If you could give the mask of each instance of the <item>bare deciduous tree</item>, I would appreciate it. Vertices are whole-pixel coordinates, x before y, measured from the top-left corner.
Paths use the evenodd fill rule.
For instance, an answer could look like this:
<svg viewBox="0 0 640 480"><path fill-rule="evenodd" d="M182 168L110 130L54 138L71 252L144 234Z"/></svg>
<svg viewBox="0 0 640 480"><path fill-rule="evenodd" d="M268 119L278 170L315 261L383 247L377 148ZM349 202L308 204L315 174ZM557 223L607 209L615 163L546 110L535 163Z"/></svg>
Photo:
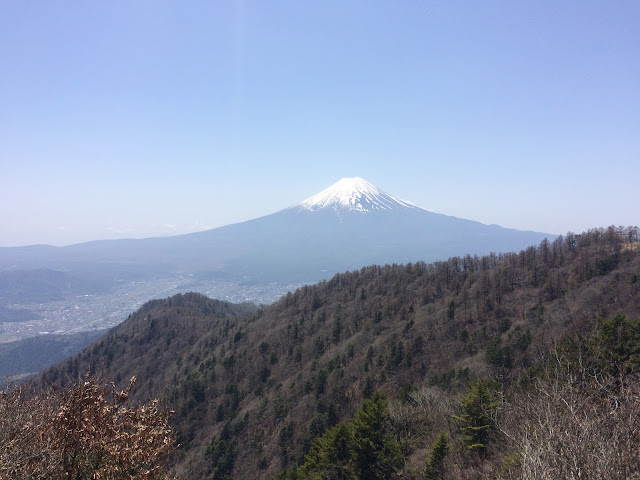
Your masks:
<svg viewBox="0 0 640 480"><path fill-rule="evenodd" d="M28 392L21 386L0 394L0 478L25 478L36 479L69 478L157 480L168 478L167 457L173 447L173 435L168 423L168 413L160 410L156 401L137 407L128 406L127 401L129 393L135 382L134 376L125 390L116 391L114 386L99 385L89 379L66 390L50 390L38 393Z"/></svg>
<svg viewBox="0 0 640 480"><path fill-rule="evenodd" d="M540 380L527 392L522 393L511 404L506 405L503 414L502 430L513 443L515 448L521 454L521 471L518 477L525 480L572 479L596 478L605 480L640 479L640 383L637 378L631 379L621 385L606 377L593 378L587 383L562 375L552 379Z"/></svg>

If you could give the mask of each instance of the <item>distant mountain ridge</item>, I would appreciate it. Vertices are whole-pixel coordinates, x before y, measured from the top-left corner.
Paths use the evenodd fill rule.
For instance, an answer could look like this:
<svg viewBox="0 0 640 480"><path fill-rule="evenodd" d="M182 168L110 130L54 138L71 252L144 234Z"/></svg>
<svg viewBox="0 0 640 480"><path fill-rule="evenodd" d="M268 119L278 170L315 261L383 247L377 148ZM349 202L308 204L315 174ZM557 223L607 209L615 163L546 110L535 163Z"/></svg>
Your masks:
<svg viewBox="0 0 640 480"><path fill-rule="evenodd" d="M68 271L80 270L102 272L109 270L120 276L129 274L139 276L158 274L192 273L202 275L232 276L258 282L277 281L293 281L308 282L328 278L336 272L358 269L366 265L440 260L459 255L514 251L539 243L543 238L554 239L554 235L536 232L525 232L434 213L397 198L358 177L343 179L321 192L291 207L263 217L206 231L172 237L99 241L61 247L38 246L0 248L0 269L22 269L49 268Z"/></svg>

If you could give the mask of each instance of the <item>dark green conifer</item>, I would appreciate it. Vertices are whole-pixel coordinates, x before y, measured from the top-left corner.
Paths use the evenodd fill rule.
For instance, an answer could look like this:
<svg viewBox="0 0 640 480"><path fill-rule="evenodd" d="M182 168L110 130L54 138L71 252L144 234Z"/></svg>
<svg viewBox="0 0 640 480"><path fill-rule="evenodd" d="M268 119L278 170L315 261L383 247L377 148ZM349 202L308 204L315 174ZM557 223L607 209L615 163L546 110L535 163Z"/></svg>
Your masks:
<svg viewBox="0 0 640 480"><path fill-rule="evenodd" d="M482 381L476 381L470 384L469 393L462 399L461 406L461 414L453 417L460 422L459 428L462 434L462 440L469 450L484 453L490 436L494 427L494 423L492 417L492 413L497 405L493 400L486 382Z"/></svg>
<svg viewBox="0 0 640 480"><path fill-rule="evenodd" d="M425 467L424 472L426 480L440 480L444 479L444 460L449 450L449 446L445 432L441 432L439 436L433 445L429 457L425 462Z"/></svg>
<svg viewBox="0 0 640 480"><path fill-rule="evenodd" d="M398 466L401 456L399 444L388 431L389 412L386 397L381 392L374 392L371 398L364 401L363 405L356 413L352 421L355 440L355 461L358 478L365 479L380 479L389 478Z"/></svg>

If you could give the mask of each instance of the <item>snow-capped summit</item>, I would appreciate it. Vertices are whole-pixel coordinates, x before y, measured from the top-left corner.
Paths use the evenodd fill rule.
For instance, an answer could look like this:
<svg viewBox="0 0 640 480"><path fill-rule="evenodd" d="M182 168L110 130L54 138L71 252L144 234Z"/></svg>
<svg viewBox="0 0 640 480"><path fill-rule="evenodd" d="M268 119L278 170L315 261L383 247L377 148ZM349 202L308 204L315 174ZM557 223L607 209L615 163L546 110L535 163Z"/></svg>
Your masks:
<svg viewBox="0 0 640 480"><path fill-rule="evenodd" d="M398 199L382 191L372 184L358 177L343 178L326 189L295 206L305 210L312 211L329 208L336 210L343 210L361 212L380 210L391 210L399 208L405 208L418 209L415 205Z"/></svg>

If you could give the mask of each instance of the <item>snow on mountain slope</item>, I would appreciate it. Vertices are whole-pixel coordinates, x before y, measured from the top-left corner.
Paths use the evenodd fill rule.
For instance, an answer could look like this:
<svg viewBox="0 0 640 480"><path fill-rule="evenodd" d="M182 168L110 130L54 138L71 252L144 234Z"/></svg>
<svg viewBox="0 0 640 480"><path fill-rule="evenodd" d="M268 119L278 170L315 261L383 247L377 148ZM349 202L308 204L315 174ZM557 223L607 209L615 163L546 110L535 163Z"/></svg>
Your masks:
<svg viewBox="0 0 640 480"><path fill-rule="evenodd" d="M396 198L382 191L370 183L359 177L344 178L317 194L292 207L312 211L329 208L336 210L343 210L361 212L366 212L378 210L390 210L401 208L419 209L419 207Z"/></svg>

